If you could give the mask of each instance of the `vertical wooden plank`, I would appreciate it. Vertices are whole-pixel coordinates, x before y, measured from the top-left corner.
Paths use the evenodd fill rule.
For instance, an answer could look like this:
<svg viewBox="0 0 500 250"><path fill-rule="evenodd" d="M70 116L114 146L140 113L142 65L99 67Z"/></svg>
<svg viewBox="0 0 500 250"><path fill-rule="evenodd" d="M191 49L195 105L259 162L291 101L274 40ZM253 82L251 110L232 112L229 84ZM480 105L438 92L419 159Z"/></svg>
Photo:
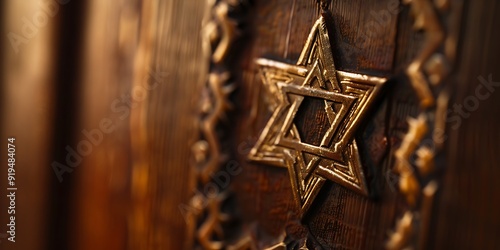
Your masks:
<svg viewBox="0 0 500 250"><path fill-rule="evenodd" d="M146 92L144 97L134 97L133 102L138 107L132 110L131 119L132 165L132 188L133 212L130 221L130 248L135 249L150 249L154 248L173 249L183 249L186 235L186 225L178 205L187 203L193 191L190 168L191 145L196 137L196 109L198 93L202 86L206 71L206 62L202 52L200 30L205 6L203 2L192 0L179 0L157 1L143 1L142 8L139 47L135 61L133 89L140 86L148 75L155 74L159 84L150 91Z"/></svg>
<svg viewBox="0 0 500 250"><path fill-rule="evenodd" d="M496 1L467 1L465 8L463 26L457 62L457 68L451 85L456 92L448 107L449 111L447 124L448 134L446 138L446 167L437 201L431 226L430 235L431 246L437 249L467 248L488 249L497 248L499 244L500 224L498 213L500 206L498 199L500 191L497 178L500 174L498 149L500 140L500 120L498 115L500 111L500 95L499 91L500 73L500 46L500 36L498 32L500 4Z"/></svg>
<svg viewBox="0 0 500 250"><path fill-rule="evenodd" d="M147 249L153 244L151 235L154 230L151 214L154 208L152 202L153 197L156 192L156 177L150 170L150 160L147 155L150 149L146 136L146 128L147 116L146 112L150 96L149 92L144 102L139 102L133 98L132 101L137 108L131 112L130 127L132 169L131 190L132 208L129 225L129 233L130 237L128 243L130 248L137 249ZM142 2L141 15L140 37L138 47L137 56L134 63L134 74L132 86L140 86L143 77L146 76L148 67L152 64L151 59L153 53L153 49L156 45L156 38L155 34L157 27L156 21L157 19L156 10L158 7L158 1L150 0Z"/></svg>
<svg viewBox="0 0 500 250"><path fill-rule="evenodd" d="M82 163L71 173L76 179L71 217L74 222L71 226L70 246L75 249L127 249L128 215L130 211L130 173L131 169L130 156L130 129L129 125L130 115L134 106L131 105L131 88L133 77L133 63L137 47L140 12L140 2L133 0L115 0L113 1L88 1L88 11L85 19L84 42L82 57L82 87L79 93L81 101L78 129L75 131L77 140L75 145L82 155Z"/></svg>
<svg viewBox="0 0 500 250"><path fill-rule="evenodd" d="M55 40L54 29L57 20L47 13L45 1L30 0L26 1L2 1L2 40L1 47L2 53L1 76L1 118L2 124L0 142L0 220L1 228L0 249L40 249L46 245L48 233L47 226L51 221L47 216L49 204L49 177L52 173L49 166L53 131L54 85L55 60L51 55L54 51L53 44ZM17 187L15 203L15 214L7 214L7 209L10 205L7 196L7 141L8 137L15 137L16 155L15 169L16 173L15 187ZM16 232L15 243L10 242L5 235L10 216L15 216Z"/></svg>
<svg viewBox="0 0 500 250"><path fill-rule="evenodd" d="M70 242L70 229L74 222L71 213L75 209L73 201L78 198L74 194L78 176L70 173L61 174L66 170L76 169L79 163L77 154L83 155L78 148L79 116L81 101L80 93L82 84L82 64L83 33L84 19L87 5L83 2L73 1L59 1L59 10L56 16L58 21L57 30L57 39L53 44L55 49L54 53L47 55L48 58L53 57L56 62L55 77L56 94L54 99L55 103L54 109L53 140L50 167L52 171L50 175L50 206L48 215L50 222L47 226L47 249L68 249Z"/></svg>

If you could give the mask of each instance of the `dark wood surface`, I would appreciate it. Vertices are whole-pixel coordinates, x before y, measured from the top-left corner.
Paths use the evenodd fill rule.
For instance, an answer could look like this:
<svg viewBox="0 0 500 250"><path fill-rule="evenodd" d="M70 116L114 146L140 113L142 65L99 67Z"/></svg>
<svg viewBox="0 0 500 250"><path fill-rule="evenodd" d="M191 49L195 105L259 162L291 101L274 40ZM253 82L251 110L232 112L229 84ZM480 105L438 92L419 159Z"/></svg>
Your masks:
<svg viewBox="0 0 500 250"><path fill-rule="evenodd" d="M472 248L493 249L498 248L499 242L499 232L500 217L497 213L500 208L500 203L498 199L500 192L500 187L496 178L500 173L500 158L499 151L500 133L498 129L500 125L500 97L497 89L493 89L490 96L484 100L479 101L478 109L468 112L471 116L463 119L459 127L456 122L450 123L447 145L445 170L443 172L441 193L434 211L432 229L429 233L433 248L440 249L447 248L468 249ZM500 81L500 36L495 28L500 22L498 14L500 7L499 3L494 1L469 1L466 5L464 16L457 69L454 75L455 93L449 105L459 104L464 105L467 99L478 96L476 89L481 85L480 76L487 80L490 75L495 83ZM479 94L484 94L484 88Z"/></svg>
<svg viewBox="0 0 500 250"><path fill-rule="evenodd" d="M366 128L371 132L357 134L362 142L360 146L367 157L365 171L372 181L372 197L364 197L336 184L325 185L310 211L303 220L301 226L296 214L298 210L293 200L291 185L287 170L248 162L244 151L238 153L236 157L243 166L244 171L237 177L232 185L246 224L258 223L262 245L274 243L287 228L303 228L290 230L296 234L291 236L300 239L308 231L317 245L356 249L371 248L381 248L387 236L388 230L392 228L400 205L393 186L389 187L385 177L390 163L387 150L385 130L393 131L391 120L386 120L394 111L402 114L391 116L405 118L407 114L391 110L391 105L386 101L375 107ZM259 57L279 58L290 63L295 63L313 24L319 15L319 10L314 1L256 1L252 26L252 40L247 47L242 64L243 69L242 86L239 94L242 105L236 136L240 144L252 144L259 135L271 113L267 108L257 71L258 67L254 62ZM395 67L397 15L392 15L386 26L369 36L362 32L371 31L364 25L375 18L370 12L386 11L389 1L335 1L330 8L333 15L335 31L332 40L336 67L340 70L382 76L390 76ZM305 130L313 130L317 125L317 119L303 125ZM416 100L407 106L418 106ZM365 40L365 45L361 46L359 41ZM403 101L405 96L400 96Z"/></svg>
<svg viewBox="0 0 500 250"><path fill-rule="evenodd" d="M182 249L196 241L179 206L190 202L196 189L192 146L200 136L200 123L203 96L207 97L206 87L209 62L203 47L203 19L209 5L200 0L121 0L103 1L93 0L69 6L61 6L61 11L21 54L14 54L9 43L2 44L2 140L11 135L18 136L20 185L25 190L19 198L19 243L9 245L1 238L0 249ZM356 134L370 195L363 196L330 181L325 185L305 216L299 219L287 169L251 162L246 158L271 115L255 60L263 57L294 64L320 11L315 0L253 0L248 7L248 19L238 27L241 36L231 53L230 67L237 89L229 97L234 106L221 121L223 125L219 133L225 160L234 160L243 170L229 180L230 197L221 209L233 218L224 227L227 244L238 242L246 235L251 235L255 248L262 249L283 241L302 242L307 238L309 249L383 249L397 221L409 207L397 186L394 153L408 129L407 117L416 117L420 111L419 100L404 72L425 43L425 34L415 30L409 6L399 4L398 10L393 7L394 0L336 0L328 7L333 16L333 53L337 70L391 78L380 98ZM500 243L499 186L496 179L500 174L500 98L495 88L455 129L456 121L448 122L444 151L437 156L435 179L439 184L423 249L496 249ZM481 77L500 83L500 37L498 33L500 5L494 0L464 1L455 67L447 81L451 95L449 109L475 95ZM81 131L95 129L105 117L115 121L116 128L104 138L72 173L66 175L63 184L58 182L50 165L54 160L64 161L66 144L75 148L84 137ZM296 120L304 140L314 142L320 129L317 124L326 118L313 114L319 107L312 102ZM2 31L20 31L19 16L30 16L37 8L1 3L1 10L11 14L4 17ZM134 89L150 79L152 73L162 77L153 79L159 84L140 98L130 97ZM114 100L122 100L125 95L128 112L112 109ZM1 187L5 191L5 163L0 167ZM1 219L3 224L5 200L1 199ZM379 13L385 11L390 15L381 17Z"/></svg>
<svg viewBox="0 0 500 250"><path fill-rule="evenodd" d="M371 197L364 197L334 183L325 185L310 211L302 221L302 227L295 214L298 210L293 201L287 170L246 161L246 150L239 150L235 156L243 165L244 172L237 177L232 187L236 194L240 211L246 226L258 225L261 246L269 244L287 230L297 239L307 237L307 231L317 247L346 249L382 249L388 238L388 232L394 229L396 221L408 207L399 193L391 170L394 163L392 156L408 127L406 118L418 116L419 101L408 81L401 79L391 85L363 128L356 136L360 139L364 166L370 181ZM492 196L499 193L492 179L497 173L498 132L493 128L499 119L491 114L498 114L497 98L491 97L457 130L451 131L445 159L438 160L440 173L444 173L441 185L428 235L431 243L427 246L439 249L472 247L480 245L490 249L497 240L493 235L498 234L498 222L493 212L499 205ZM262 96L261 80L257 74L256 58L267 57L294 63L300 52L311 27L319 12L316 4L311 1L256 1L252 26L252 39L244 53L242 83L238 99L241 103L241 114L238 118L237 145L253 145L272 112L266 109L266 101ZM401 11L390 20L386 28L369 37L366 47L358 47L366 24L374 18L371 12L387 9L387 1L335 1L330 8L334 16L335 32L333 39L336 66L342 70L391 77L399 76L421 49L424 37L422 33L413 29L413 20L408 7L400 5ZM458 57L459 67L452 75L450 84L454 98L449 104L461 103L466 96L472 94L478 83L477 76L498 73L498 60L491 53L499 49L494 46L492 24L499 22L493 17L495 3L474 3L466 5ZM303 130L314 130L319 117L307 124ZM350 57L346 56L352 47L356 48ZM481 8L488 8L489 12L481 13Z"/></svg>

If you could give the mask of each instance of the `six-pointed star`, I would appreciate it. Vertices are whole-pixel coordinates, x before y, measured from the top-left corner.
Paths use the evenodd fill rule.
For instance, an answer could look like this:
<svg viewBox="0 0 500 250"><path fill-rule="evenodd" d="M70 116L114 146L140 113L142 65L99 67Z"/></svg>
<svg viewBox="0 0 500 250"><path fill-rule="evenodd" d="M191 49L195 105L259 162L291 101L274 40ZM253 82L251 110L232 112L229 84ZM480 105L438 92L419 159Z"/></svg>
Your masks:
<svg viewBox="0 0 500 250"><path fill-rule="evenodd" d="M296 202L301 208L301 214L305 213L312 203L326 179L330 180L365 195L368 193L361 165L358 149L354 135L359 123L382 86L386 79L340 71L336 70L334 63L328 29L328 24L322 15L316 22L311 31L296 65L292 65L266 59L257 60L264 85L271 98L269 108L274 113L263 130L259 139L249 154L249 159L267 164L288 168ZM328 128L321 138L321 142L315 145L302 141L301 136L294 121L299 109L305 98L314 98L323 102L328 121Z"/></svg>

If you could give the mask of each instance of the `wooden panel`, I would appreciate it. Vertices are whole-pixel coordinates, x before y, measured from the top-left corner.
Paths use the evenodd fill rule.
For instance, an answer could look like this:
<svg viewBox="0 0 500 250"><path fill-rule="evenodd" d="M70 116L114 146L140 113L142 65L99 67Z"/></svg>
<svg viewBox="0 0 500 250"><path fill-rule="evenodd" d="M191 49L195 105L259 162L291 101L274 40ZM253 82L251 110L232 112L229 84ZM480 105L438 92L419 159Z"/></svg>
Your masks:
<svg viewBox="0 0 500 250"><path fill-rule="evenodd" d="M0 236L0 249L39 249L47 244L49 218L50 184L49 180L51 176L50 161L53 130L55 85L54 81L55 61L50 55L54 52L53 43L57 40L54 31L57 21L47 17L44 23L33 24L33 18L37 16L46 15L43 7L43 1L34 0L21 2L15 1L2 2L2 42L0 48L2 52L1 81L1 109L0 158L0 208L0 221L1 227ZM7 197L7 140L10 136L16 138L15 187L17 187L15 202L15 215L7 213L10 201ZM6 224L10 223L10 216L15 216L15 243L10 242L7 238L7 228Z"/></svg>
<svg viewBox="0 0 500 250"><path fill-rule="evenodd" d="M260 246L266 246L279 239L286 229L292 237L301 238L309 235L318 245L351 248L382 247L388 231L392 226L395 219L397 203L395 191L384 180L389 164L386 156L381 160L387 149L384 140L386 127L391 126L391 122L386 120L388 109L388 102L381 103L374 111L369 123L365 125L371 131L360 135L364 154L375 162L365 162L366 167L365 172L373 182L371 186L374 195L370 198L364 197L336 184L325 185L307 216L302 221L302 227L296 214L298 210L293 200L289 177L286 169L251 163L246 160L249 146L253 144L272 113L267 109L260 78L257 74L257 66L254 61L261 56L294 63L302 49L311 28L319 14L318 5L313 1L297 1L256 1L254 9L252 40L247 46L243 63L243 77L239 100L242 104L238 130L236 134L238 149L235 156L243 166L244 171L232 182L233 188L237 194L238 206L247 226L258 225ZM396 35L397 7L393 14L388 10L395 10L390 1L335 1L330 8L333 14L335 31L332 39L335 63L337 68L342 70L380 75L387 75L392 72L396 46ZM378 21L380 11L387 12L387 23ZM383 27L368 29L366 24L371 22Z"/></svg>
<svg viewBox="0 0 500 250"><path fill-rule="evenodd" d="M184 245L187 237L186 223L179 208L180 204L187 204L194 190L190 161L192 144L197 137L197 102L207 69L207 62L202 52L200 28L205 5L195 0L186 1L144 1L142 7L140 36L138 53L134 63L134 78L133 89L141 85L148 74L155 73L159 84L147 93L142 102L134 101L138 105L131 113L132 168L132 188L133 210L129 232L130 236L129 246L133 249L150 249L154 248L181 249Z"/></svg>
<svg viewBox="0 0 500 250"><path fill-rule="evenodd" d="M130 213L130 183L131 161L130 129L129 122L132 109L131 90L133 75L133 63L137 47L140 12L140 2L134 1L118 1L89 1L85 22L82 59L82 87L79 93L81 103L77 128L75 132L76 141L75 148L83 153L81 162L71 174L76 178L74 195L71 200L73 208L71 212L72 223L69 227L71 231L68 245L73 249L126 249L128 229L127 221Z"/></svg>
<svg viewBox="0 0 500 250"><path fill-rule="evenodd" d="M500 206L498 199L500 189L496 177L500 175L498 150L500 139L500 120L498 116L500 112L500 101L498 90L500 79L500 63L498 55L500 55L500 36L496 30L500 22L499 12L500 6L497 1L468 1L465 10L465 17L461 39L458 64L454 79L455 94L449 105L450 114L448 123L449 135L447 141L446 166L439 198L430 233L432 246L437 249L468 249L472 248L487 249L497 248L499 244L500 224L498 213ZM494 84L487 88L484 82ZM458 105L463 107L457 109ZM460 109L464 111L462 115Z"/></svg>
<svg viewBox="0 0 500 250"><path fill-rule="evenodd" d="M331 36L335 66L340 70L389 78L382 95L356 134L369 192L368 196L358 194L331 181L324 185L308 212L302 218L294 198L288 170L248 161L248 155L272 113L255 60L262 57L295 64L313 25L320 15L317 0L200 1L196 0L92 0L60 4L57 12L40 31L16 52L8 40L2 42L1 134L0 151L5 152L6 137L16 136L18 181L18 242L14 245L8 242L0 230L0 249L181 249L200 248L203 239L222 241L224 247L237 243L251 249L263 249L279 242L290 243L288 249L304 243L309 249L383 249L398 218L410 210L416 217L415 228L430 226L409 240L421 248L450 249L474 248L493 249L498 246L500 202L494 200L500 192L495 180L499 174L498 157L500 99L495 90L500 86L498 32L500 6L495 0L467 1L464 10L456 68L443 85L430 85L434 95L447 90L451 93L444 153L438 152L432 176L418 175L418 182L425 184L432 178L439 185L431 216L420 213L421 202L412 207L399 189L395 167L399 159L394 156L409 128L407 118L425 114L432 121L434 107L423 108L407 72L408 67L426 44L429 32L422 21L423 32L413 29L416 23L410 7L395 0L344 0L326 1L333 16ZM199 122L209 117L214 108L214 90L228 90L235 84L237 91L220 94L216 99L227 97L234 107L212 123L211 134L220 144L219 163L235 160L242 171L221 180L221 172L213 172L208 180L199 181L197 153L207 153L192 145L208 138ZM2 4L2 34L23 32L23 17L31 17L42 9L41 0L27 0L22 3L10 1ZM212 181L231 194L214 213L207 212L213 206L204 206L198 219L186 221L182 205L196 207L194 194L206 187ZM300 108L298 132L306 142L318 142L320 130L329 118L316 112L324 106L311 103ZM67 163L68 146L79 151L83 144L91 145L88 154L80 152L82 160L60 178L53 171L54 161ZM445 1L415 1L411 3L429 3L446 31L452 26ZM209 61L210 47L225 46L225 37L236 38L222 62ZM200 228L210 223L211 215L229 214L218 236L217 225L202 233ZM0 168L0 190L6 191L4 163ZM6 200L0 198L0 223L4 223ZM207 80L210 71L222 86L211 88L214 81ZM230 70L230 79L223 80L226 70Z"/></svg>

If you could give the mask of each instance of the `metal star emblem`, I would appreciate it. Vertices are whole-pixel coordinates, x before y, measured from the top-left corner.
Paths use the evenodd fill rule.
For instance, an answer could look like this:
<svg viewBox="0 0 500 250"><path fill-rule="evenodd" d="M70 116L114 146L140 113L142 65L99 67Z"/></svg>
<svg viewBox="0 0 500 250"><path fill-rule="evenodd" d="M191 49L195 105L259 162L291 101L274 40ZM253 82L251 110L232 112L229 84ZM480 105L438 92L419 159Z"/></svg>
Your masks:
<svg viewBox="0 0 500 250"><path fill-rule="evenodd" d="M292 65L267 59L258 59L257 63L260 67L260 74L266 90L269 95L269 110L274 112L263 130L258 141L249 154L249 159L255 161L280 167L287 167L289 172L296 202L301 208L302 215L308 210L323 184L327 179L339 184L364 195L368 195L368 189L366 185L357 145L354 136L360 122L377 95L386 79L336 70L334 63L328 29L327 14L323 14L316 22L311 31L296 65ZM297 117L304 115L299 109L306 100L320 101L324 108L320 111L326 113L326 122L316 124L321 132L315 133L320 138L316 144L302 140L297 124Z"/></svg>

